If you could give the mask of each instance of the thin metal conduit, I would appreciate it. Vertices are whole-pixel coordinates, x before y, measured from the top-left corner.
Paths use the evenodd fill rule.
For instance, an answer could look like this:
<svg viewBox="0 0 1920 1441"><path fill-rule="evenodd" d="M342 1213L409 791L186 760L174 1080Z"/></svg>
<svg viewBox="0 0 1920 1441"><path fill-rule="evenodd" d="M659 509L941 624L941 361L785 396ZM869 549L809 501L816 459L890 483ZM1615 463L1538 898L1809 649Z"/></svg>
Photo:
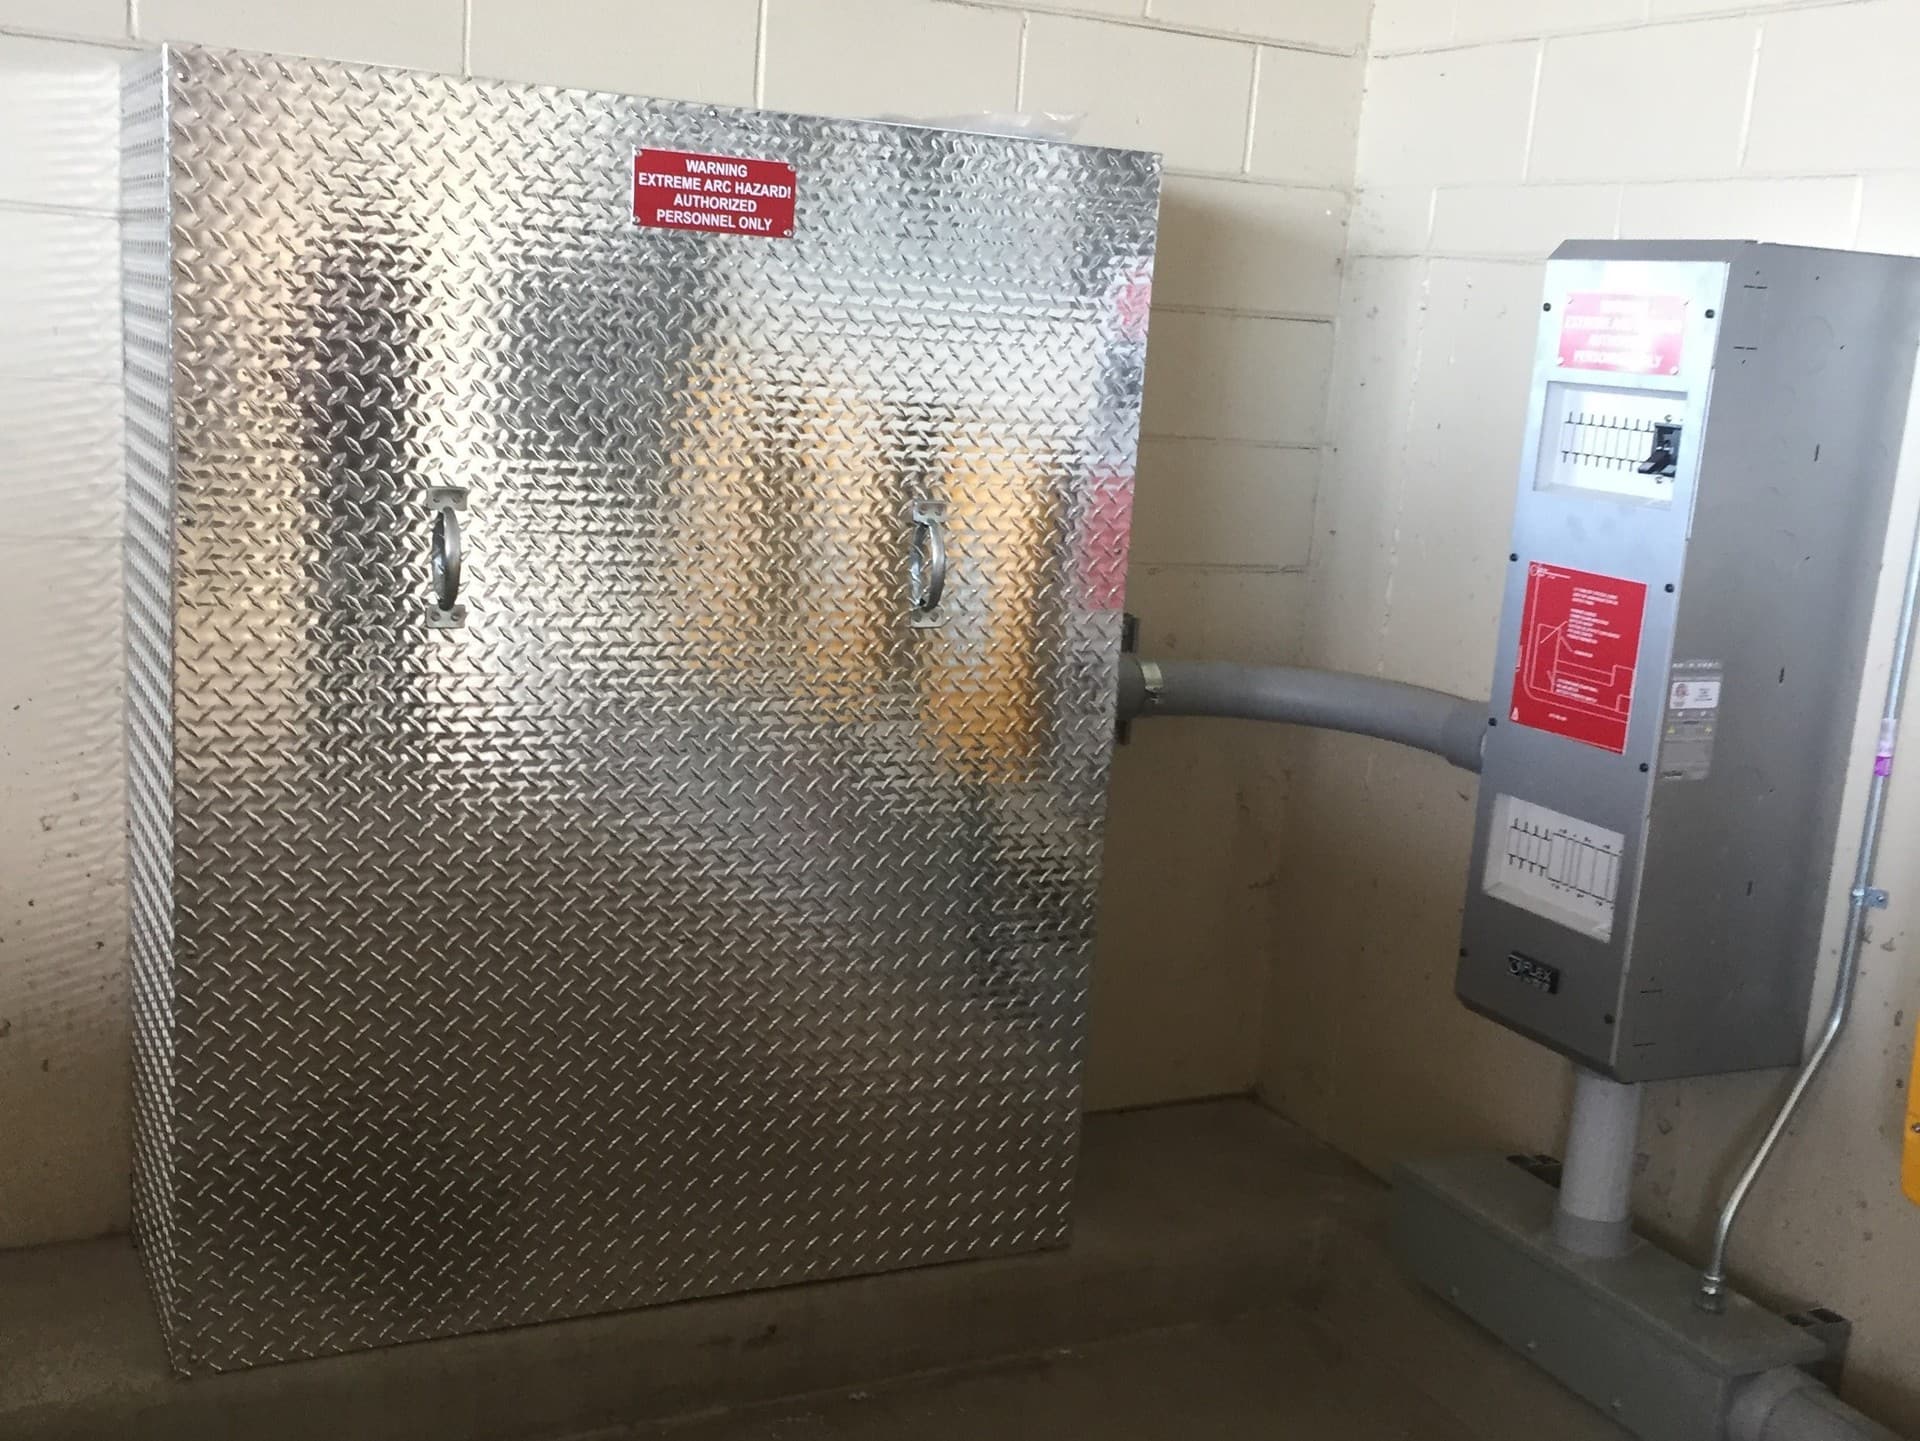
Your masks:
<svg viewBox="0 0 1920 1441"><path fill-rule="evenodd" d="M1710 1257L1702 1275L1694 1303L1702 1310L1719 1313L1726 1307L1726 1262L1731 1233L1752 1188L1842 1034L1852 1007L1891 770L1893 748L1901 714L1920 598L1920 527L1916 527L1896 629L1875 768L1869 787L1846 924L1830 1008L1819 1038L1755 1151L1737 1179L1719 1215Z"/></svg>

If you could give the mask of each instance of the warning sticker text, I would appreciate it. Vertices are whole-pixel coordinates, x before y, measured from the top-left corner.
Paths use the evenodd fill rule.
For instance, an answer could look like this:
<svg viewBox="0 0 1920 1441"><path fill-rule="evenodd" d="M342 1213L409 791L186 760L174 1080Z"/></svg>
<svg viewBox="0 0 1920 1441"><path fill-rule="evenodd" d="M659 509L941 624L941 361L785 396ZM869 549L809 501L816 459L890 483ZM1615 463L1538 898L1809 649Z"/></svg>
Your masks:
<svg viewBox="0 0 1920 1441"><path fill-rule="evenodd" d="M797 176L792 166L780 161L642 148L634 155L633 218L642 227L693 230L776 237L793 235L797 194Z"/></svg>
<svg viewBox="0 0 1920 1441"><path fill-rule="evenodd" d="M1510 712L1511 721L1621 754L1625 750L1646 596L1645 583L1531 562L1528 570Z"/></svg>
<svg viewBox="0 0 1920 1441"><path fill-rule="evenodd" d="M1568 295L1563 313L1558 356L1562 368L1648 375L1671 375L1680 372L1688 302L1682 296L1578 292Z"/></svg>

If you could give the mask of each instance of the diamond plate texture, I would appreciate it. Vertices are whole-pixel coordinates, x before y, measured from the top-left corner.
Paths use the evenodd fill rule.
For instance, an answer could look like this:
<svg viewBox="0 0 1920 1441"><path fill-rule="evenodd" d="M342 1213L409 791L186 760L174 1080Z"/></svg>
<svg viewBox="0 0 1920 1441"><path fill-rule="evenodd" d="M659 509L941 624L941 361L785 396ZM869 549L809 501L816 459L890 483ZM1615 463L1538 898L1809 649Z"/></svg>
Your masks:
<svg viewBox="0 0 1920 1441"><path fill-rule="evenodd" d="M679 1298L1056 1245L1066 1239L1158 176L1155 156L933 130L738 111L220 52L173 50L128 72L126 135L138 1233L175 1366L190 1373ZM787 161L800 175L793 240L639 230L629 222L632 155L641 145ZM464 624L429 624L430 489L464 489ZM939 624L911 623L908 572L916 507L945 506L949 571Z"/></svg>

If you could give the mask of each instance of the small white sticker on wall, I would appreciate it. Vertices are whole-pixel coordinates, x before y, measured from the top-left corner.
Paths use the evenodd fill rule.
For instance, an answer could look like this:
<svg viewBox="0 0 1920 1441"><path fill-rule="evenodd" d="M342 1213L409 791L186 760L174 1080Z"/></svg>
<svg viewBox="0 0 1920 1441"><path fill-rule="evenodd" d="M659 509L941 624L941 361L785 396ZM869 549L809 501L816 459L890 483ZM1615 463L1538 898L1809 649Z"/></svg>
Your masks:
<svg viewBox="0 0 1920 1441"><path fill-rule="evenodd" d="M1625 835L1505 793L1496 796L1487 848L1483 887L1487 894L1597 939L1608 940L1612 933Z"/></svg>

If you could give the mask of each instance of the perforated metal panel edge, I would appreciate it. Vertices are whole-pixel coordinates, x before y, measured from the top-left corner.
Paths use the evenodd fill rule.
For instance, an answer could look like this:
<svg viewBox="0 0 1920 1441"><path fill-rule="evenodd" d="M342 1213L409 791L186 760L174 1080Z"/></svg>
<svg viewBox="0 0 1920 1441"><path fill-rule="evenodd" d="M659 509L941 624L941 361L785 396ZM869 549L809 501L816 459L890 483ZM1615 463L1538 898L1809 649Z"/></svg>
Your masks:
<svg viewBox="0 0 1920 1441"><path fill-rule="evenodd" d="M1067 1240L1121 600L1158 195L1157 156L992 136L746 111L177 47L129 68L125 118L138 1236L175 1368L200 1372L688 1297L1058 1245ZM648 147L792 165L799 185L792 237L643 229L632 218L635 155ZM465 559L455 605L430 555L454 527Z"/></svg>

